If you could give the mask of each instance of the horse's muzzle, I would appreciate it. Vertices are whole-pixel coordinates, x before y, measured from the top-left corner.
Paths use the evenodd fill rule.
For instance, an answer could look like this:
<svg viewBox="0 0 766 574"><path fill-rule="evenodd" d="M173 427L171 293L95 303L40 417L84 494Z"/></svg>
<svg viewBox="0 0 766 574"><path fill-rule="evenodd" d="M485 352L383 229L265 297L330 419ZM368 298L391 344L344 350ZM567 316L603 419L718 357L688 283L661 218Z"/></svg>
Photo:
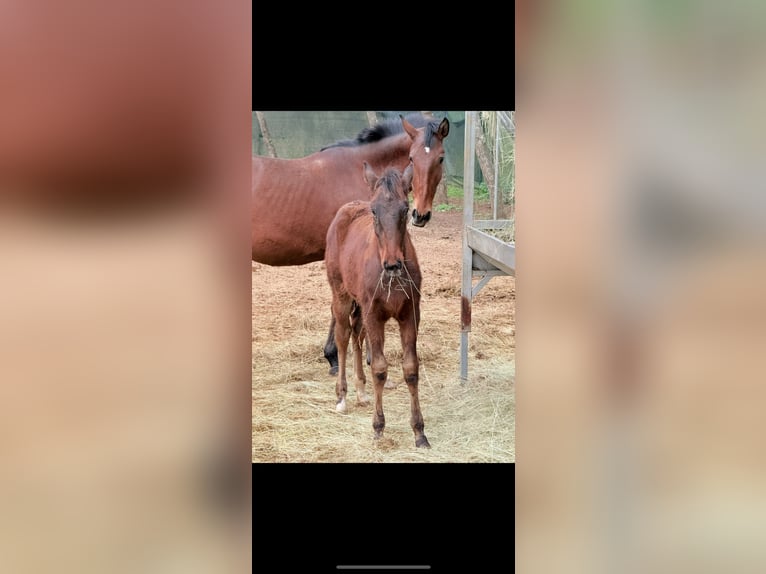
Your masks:
<svg viewBox="0 0 766 574"><path fill-rule="evenodd" d="M390 272L397 271L401 271L402 267L402 260L398 259L393 263L384 262L384 268L385 270Z"/></svg>
<svg viewBox="0 0 766 574"><path fill-rule="evenodd" d="M424 214L419 214L417 209L413 209L412 216L412 225L419 227L424 227L431 217L431 213L430 211Z"/></svg>

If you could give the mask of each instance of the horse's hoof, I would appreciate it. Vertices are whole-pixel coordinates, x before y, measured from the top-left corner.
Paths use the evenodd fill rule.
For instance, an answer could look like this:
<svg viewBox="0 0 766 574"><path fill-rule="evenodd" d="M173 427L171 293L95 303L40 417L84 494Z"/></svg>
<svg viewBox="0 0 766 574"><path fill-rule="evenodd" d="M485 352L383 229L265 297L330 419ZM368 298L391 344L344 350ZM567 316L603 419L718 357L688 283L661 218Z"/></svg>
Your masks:
<svg viewBox="0 0 766 574"><path fill-rule="evenodd" d="M338 366L331 366L328 372L329 375L334 376L332 375L337 375L338 371Z"/></svg>
<svg viewBox="0 0 766 574"><path fill-rule="evenodd" d="M369 397L365 392L362 392L357 395L357 405L362 407L366 407L370 404Z"/></svg>
<svg viewBox="0 0 766 574"><path fill-rule="evenodd" d="M387 389L396 389L398 385L395 383L389 378L385 381L384 388Z"/></svg>
<svg viewBox="0 0 766 574"><path fill-rule="evenodd" d="M347 408L346 406L346 402L347 401L343 400L336 404L336 411L339 413L346 413Z"/></svg>
<svg viewBox="0 0 766 574"><path fill-rule="evenodd" d="M431 447L425 435L423 435L417 439L416 440L416 447L421 448L428 448L430 449Z"/></svg>

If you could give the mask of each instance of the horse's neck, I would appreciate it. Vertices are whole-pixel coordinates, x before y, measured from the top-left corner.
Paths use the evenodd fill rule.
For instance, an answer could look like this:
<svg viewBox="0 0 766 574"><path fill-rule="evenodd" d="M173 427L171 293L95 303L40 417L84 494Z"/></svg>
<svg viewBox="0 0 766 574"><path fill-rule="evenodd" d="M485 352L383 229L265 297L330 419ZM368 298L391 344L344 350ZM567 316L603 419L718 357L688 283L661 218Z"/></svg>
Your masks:
<svg viewBox="0 0 766 574"><path fill-rule="evenodd" d="M393 165L402 170L406 167L409 160L409 152L411 144L411 138L405 133L399 135L386 138L377 142L357 148L366 156L364 160L368 162L375 172L381 173L384 169Z"/></svg>

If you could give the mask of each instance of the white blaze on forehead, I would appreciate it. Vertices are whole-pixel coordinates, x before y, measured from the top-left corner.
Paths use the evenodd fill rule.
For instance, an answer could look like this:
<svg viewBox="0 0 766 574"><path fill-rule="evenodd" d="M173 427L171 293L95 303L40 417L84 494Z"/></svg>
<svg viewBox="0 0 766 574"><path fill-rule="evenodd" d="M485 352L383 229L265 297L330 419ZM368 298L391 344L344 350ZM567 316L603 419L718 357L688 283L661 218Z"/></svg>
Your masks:
<svg viewBox="0 0 766 574"><path fill-rule="evenodd" d="M430 147L426 146L425 147L425 151L427 154L430 153Z"/></svg>

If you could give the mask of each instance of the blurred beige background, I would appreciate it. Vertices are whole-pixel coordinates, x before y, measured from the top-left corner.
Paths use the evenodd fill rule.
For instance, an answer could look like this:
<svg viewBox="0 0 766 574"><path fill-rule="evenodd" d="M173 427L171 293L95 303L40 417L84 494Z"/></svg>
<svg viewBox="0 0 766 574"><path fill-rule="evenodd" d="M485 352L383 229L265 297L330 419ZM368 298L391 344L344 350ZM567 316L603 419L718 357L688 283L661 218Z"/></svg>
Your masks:
<svg viewBox="0 0 766 574"><path fill-rule="evenodd" d="M62 3L5 1L0 8L0 245L0 507L0 570L7 572L241 572L250 570L249 354L247 306L250 298L247 246L250 167L251 3L239 1L206 5L177 2L135 2L119 5L90 2Z"/></svg>
<svg viewBox="0 0 766 574"><path fill-rule="evenodd" d="M762 572L766 566L764 473L763 354L766 341L766 279L763 102L763 8L755 4L534 2L516 2L518 251L516 568L520 572Z"/></svg>

